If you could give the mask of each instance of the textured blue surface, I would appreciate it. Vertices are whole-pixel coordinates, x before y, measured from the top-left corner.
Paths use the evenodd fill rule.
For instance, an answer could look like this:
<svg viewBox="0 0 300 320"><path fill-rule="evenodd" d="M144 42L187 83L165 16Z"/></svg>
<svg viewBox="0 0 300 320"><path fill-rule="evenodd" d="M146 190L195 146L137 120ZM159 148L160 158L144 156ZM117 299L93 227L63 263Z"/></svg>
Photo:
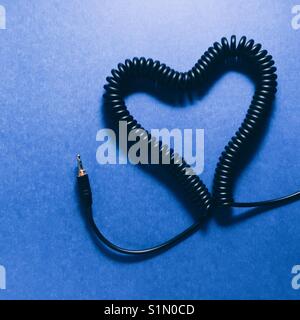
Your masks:
<svg viewBox="0 0 300 320"><path fill-rule="evenodd" d="M262 1L209 0L205 1L121 1L73 0L55 1L1 0L7 11L7 30L0 30L0 96L1 106L0 129L1 178L0 199L0 263L7 269L7 290L0 291L0 299L16 298L141 299L300 298L300 292L291 288L291 266L300 263L300 242L299 203L236 220L229 225L223 225L212 219L204 229L166 253L143 260L118 257L98 248L91 238L79 210L75 189L75 155L80 151L90 174L95 200L94 206L99 226L116 243L131 247L142 247L157 243L177 233L193 221L193 217L171 191L153 177L133 166L99 166L96 161L96 132L106 126L101 106L102 87L111 69L127 58L142 56L158 59L179 70L188 70L209 46L223 36L246 35L261 43L273 56L278 67L279 89L271 122L261 146L240 178L235 197L241 201L268 199L299 190L299 128L300 32L291 28L293 1L268 0ZM169 106L156 98L140 93L128 98L128 107L147 128L205 128L205 170L201 176L210 187L218 156L242 120L253 93L253 83L243 75L232 72L223 76L203 98L184 108ZM248 210L235 210L235 216L242 215Z"/></svg>

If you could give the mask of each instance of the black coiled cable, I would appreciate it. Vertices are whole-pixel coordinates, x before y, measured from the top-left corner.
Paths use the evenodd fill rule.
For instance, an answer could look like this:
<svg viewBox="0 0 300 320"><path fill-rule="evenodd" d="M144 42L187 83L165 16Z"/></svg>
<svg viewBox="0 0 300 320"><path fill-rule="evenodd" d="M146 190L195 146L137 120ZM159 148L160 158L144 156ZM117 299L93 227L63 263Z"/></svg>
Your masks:
<svg viewBox="0 0 300 320"><path fill-rule="evenodd" d="M160 156L169 156L171 161L167 167L195 205L201 207L204 215L208 214L212 207L252 207L277 205L300 198L300 191L282 198L267 201L247 203L233 202L233 186L234 178L238 171L238 165L245 151L250 145L260 126L268 116L276 93L277 79L275 64L271 55L267 51L262 49L261 44L257 44L252 40L247 41L246 37L242 37L238 43L235 36L231 36L230 41L223 37L220 43L216 42L205 52L189 72L179 72L159 62L151 59L137 58L120 63L117 69L112 69L112 76L108 77L104 96L105 107L111 111L116 121L126 121L129 132L133 130L139 135L140 139L147 139L150 148L158 148ZM139 78L145 78L156 83L161 86L166 86L173 90L187 92L204 84L212 73L217 69L227 64L238 65L241 61L247 63L255 75L256 89L245 118L238 130L226 146L219 159L214 177L213 194L211 195L205 185L196 174L186 174L187 169L191 173L191 167L170 148L164 145L154 137L137 122L129 112L125 104L124 97L128 83ZM168 248L198 229L200 221L172 239L158 246L142 250L129 250L118 247L105 238L96 226L90 205L88 212L89 221L97 237L112 249L122 253L131 254L144 254Z"/></svg>

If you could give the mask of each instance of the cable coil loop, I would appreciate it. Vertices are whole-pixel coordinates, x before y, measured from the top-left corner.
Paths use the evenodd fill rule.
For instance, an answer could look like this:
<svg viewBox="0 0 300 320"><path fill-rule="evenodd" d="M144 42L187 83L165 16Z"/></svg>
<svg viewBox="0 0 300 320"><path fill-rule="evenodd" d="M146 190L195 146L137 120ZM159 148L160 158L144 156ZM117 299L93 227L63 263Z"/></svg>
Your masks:
<svg viewBox="0 0 300 320"><path fill-rule="evenodd" d="M170 169L195 204L201 206L207 211L211 208L212 204L223 207L233 205L233 177L235 173L236 165L239 161L243 148L248 145L259 124L270 109L276 92L277 82L276 70L272 56L258 44L251 40L247 41L246 37L242 37L238 44L235 36L231 36L230 41L223 37L220 43L216 42L204 53L191 70L183 73L175 70L158 61L143 58L134 58L119 64L117 69L112 70L112 76L108 77L104 96L105 106L111 108L117 121L126 121L129 130L140 130L141 134L147 132L149 145L154 143L161 155L169 151L171 160ZM222 64L230 63L238 64L241 59L247 61L256 72L257 76L256 90L245 118L235 135L231 139L220 156L215 172L213 190L213 195L211 195L205 185L197 175L185 175L187 168L191 169L185 161L177 161L173 150L168 148L157 141L139 124L129 112L125 104L123 93L126 83L138 77L150 79L160 85L170 87L171 89L187 91L193 88L198 87L209 77L210 73Z"/></svg>
<svg viewBox="0 0 300 320"><path fill-rule="evenodd" d="M223 37L220 43L216 42L204 53L191 70L184 72L179 72L158 61L142 58L134 58L118 65L117 69L112 70L112 75L107 78L104 97L105 107L113 114L113 118L118 122L122 121L126 122L128 131L135 131L138 137L147 142L150 149L158 151L161 158L169 156L171 164L165 165L185 192L193 204L202 209L203 216L208 215L213 207L255 207L279 205L300 199L300 190L294 193L281 198L265 201L244 203L234 202L233 195L234 179L238 172L238 165L243 161L242 157L251 146L254 137L260 127L269 116L277 87L277 78L275 64L271 55L258 44L251 40L247 41L246 37L242 37L238 43L235 36L231 36L230 41ZM216 70L222 70L222 66L239 66L241 62L246 62L255 78L256 89L244 120L233 137L229 141L220 157L215 171L212 196L202 181L192 170L188 163L171 149L157 140L137 122L127 109L124 99L126 94L127 85L136 79L145 78L161 86L166 86L171 89L179 92L186 93L207 83ZM81 197L87 213L87 219L96 237L107 246L118 253L136 255L154 253L168 249L189 236L202 226L201 215L198 221L172 238L158 245L144 249L127 249L116 245L106 238L104 234L98 228L93 215L92 204L92 194L88 176L83 166L79 154L77 158L78 166L78 184Z"/></svg>

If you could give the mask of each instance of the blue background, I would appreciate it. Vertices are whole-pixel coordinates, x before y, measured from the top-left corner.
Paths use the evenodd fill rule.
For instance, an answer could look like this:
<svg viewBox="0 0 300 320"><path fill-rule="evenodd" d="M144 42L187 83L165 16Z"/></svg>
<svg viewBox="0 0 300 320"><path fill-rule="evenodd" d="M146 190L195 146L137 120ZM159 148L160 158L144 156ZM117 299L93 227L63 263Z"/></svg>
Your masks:
<svg viewBox="0 0 300 320"><path fill-rule="evenodd" d="M211 44L223 36L246 35L261 43L273 56L278 67L279 89L271 121L261 146L240 178L235 196L236 200L243 201L267 199L299 190L299 146L300 64L299 60L300 32L291 28L291 9L296 1L268 0L147 1L47 0L1 0L7 11L7 30L0 30L0 96L1 106L0 129L1 178L0 199L0 263L7 269L7 290L0 292L0 299L16 298L103 299L143 299L300 298L300 292L291 289L292 266L300 263L300 243L299 202L259 214L248 214L249 210L235 210L233 222L226 226L213 219L200 231L168 252L145 260L120 257L98 248L90 236L78 206L75 175L75 155L80 151L90 175L95 201L94 205L97 222L105 234L116 243L129 247L142 247L155 244L172 236L193 222L193 216L168 188L135 166L100 166L96 161L96 131L106 126L101 103L105 78L118 63L134 56L154 57L181 71L187 71ZM214 169L219 155L243 118L253 93L254 84L245 76L234 71L224 75L204 97L183 108L175 108L145 93L132 94L127 100L129 109L148 128L205 128L205 169L201 177L211 188Z"/></svg>

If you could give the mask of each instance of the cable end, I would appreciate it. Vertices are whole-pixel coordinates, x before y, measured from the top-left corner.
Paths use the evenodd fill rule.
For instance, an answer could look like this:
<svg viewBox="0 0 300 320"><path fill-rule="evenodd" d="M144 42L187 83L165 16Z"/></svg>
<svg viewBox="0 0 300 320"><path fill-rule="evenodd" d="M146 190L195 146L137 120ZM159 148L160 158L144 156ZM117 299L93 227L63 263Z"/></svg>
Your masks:
<svg viewBox="0 0 300 320"><path fill-rule="evenodd" d="M77 158L78 173L78 177L81 177L86 175L87 174L85 168L84 170L80 154L78 154L76 158Z"/></svg>
<svg viewBox="0 0 300 320"><path fill-rule="evenodd" d="M81 156L78 153L77 157L77 161L78 171L77 180L79 189L79 193L82 201L83 203L86 207L90 207L92 204L92 194L88 175L82 164Z"/></svg>

